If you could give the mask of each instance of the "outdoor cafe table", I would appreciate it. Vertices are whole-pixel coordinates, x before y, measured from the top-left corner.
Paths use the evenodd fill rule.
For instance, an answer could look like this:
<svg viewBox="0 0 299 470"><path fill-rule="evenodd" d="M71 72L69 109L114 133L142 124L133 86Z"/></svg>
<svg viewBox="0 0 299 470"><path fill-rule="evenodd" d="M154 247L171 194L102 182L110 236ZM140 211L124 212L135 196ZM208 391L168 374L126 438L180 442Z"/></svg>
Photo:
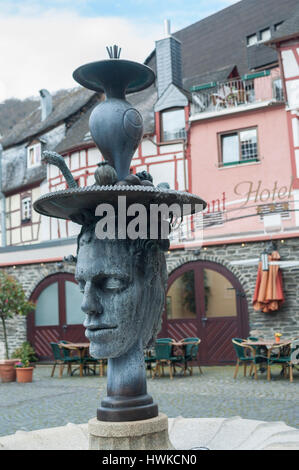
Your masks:
<svg viewBox="0 0 299 470"><path fill-rule="evenodd" d="M78 351L79 355L80 367L79 365L80 374L81 378L83 376L84 364L84 358L86 350L88 350L90 345L90 343L60 343L59 346L70 350L74 350Z"/></svg>
<svg viewBox="0 0 299 470"><path fill-rule="evenodd" d="M277 343L275 339L274 340L266 339L259 339L254 341L252 340L244 340L242 344L242 345L246 345L254 347L261 346L263 346L267 348L267 357L268 361L267 368L267 380L271 380L271 377L270 360L273 349L279 349L285 346L289 346L292 342L294 339L281 340Z"/></svg>
<svg viewBox="0 0 299 470"><path fill-rule="evenodd" d="M185 349L187 345L196 345L200 343L200 340L189 341L187 342L186 340L186 342L182 340L177 341L173 340L171 344L172 346L181 348Z"/></svg>

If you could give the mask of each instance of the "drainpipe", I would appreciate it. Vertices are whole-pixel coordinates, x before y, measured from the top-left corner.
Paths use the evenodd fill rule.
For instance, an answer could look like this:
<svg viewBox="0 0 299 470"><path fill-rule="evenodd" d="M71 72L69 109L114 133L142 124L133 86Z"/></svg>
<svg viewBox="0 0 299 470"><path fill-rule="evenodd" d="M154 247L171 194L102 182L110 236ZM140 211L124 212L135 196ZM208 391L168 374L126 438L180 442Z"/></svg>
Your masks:
<svg viewBox="0 0 299 470"><path fill-rule="evenodd" d="M6 203L5 196L2 191L2 154L3 148L0 142L0 196L1 204L0 208L1 218L1 237L2 241L1 245L2 247L6 247Z"/></svg>

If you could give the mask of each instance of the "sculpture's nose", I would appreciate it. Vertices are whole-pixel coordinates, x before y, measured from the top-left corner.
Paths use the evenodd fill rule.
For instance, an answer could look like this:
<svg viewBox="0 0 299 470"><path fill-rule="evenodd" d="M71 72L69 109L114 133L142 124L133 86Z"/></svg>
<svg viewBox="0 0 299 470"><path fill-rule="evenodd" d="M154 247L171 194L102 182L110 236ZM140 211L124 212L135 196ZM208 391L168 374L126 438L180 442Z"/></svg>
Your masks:
<svg viewBox="0 0 299 470"><path fill-rule="evenodd" d="M103 312L103 308L100 300L95 286L93 286L92 282L88 281L85 285L84 292L83 301L81 305L81 308L83 312L89 315L101 315Z"/></svg>

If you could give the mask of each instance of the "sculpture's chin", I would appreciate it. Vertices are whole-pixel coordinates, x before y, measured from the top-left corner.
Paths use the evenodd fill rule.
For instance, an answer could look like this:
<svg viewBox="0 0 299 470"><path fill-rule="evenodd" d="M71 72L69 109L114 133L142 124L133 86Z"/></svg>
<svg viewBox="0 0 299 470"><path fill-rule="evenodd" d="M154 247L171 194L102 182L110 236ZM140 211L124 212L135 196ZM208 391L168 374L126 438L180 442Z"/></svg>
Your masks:
<svg viewBox="0 0 299 470"><path fill-rule="evenodd" d="M93 358L100 359L110 359L119 357L126 353L127 351L130 347L130 345L124 345L121 347L116 343L115 342L107 343L100 343L92 342L91 340L89 349L89 353Z"/></svg>
<svg viewBox="0 0 299 470"><path fill-rule="evenodd" d="M91 342L90 345L89 350L89 354L94 358L99 359L103 359L107 358L107 351L105 351L106 347L100 344Z"/></svg>

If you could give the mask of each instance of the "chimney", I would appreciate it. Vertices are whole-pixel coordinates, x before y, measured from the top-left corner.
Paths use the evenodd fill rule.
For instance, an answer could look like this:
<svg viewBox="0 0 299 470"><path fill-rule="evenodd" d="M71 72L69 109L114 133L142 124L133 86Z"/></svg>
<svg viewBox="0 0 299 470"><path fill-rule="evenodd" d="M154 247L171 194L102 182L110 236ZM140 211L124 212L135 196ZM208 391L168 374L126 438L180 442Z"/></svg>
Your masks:
<svg viewBox="0 0 299 470"><path fill-rule="evenodd" d="M166 89L171 83L181 88L182 88L182 69L181 46L181 42L171 35L170 24L170 20L164 20L164 33L165 37L163 39L156 41L156 52L157 74L158 97L160 97Z"/></svg>
<svg viewBox="0 0 299 470"><path fill-rule="evenodd" d="M52 97L48 90L44 89L43 89L39 91L40 95L41 109L41 120L43 121L51 114L52 110Z"/></svg>
<svg viewBox="0 0 299 470"><path fill-rule="evenodd" d="M170 21L169 19L165 19L164 22L164 32L165 38L171 36L171 32L170 32L171 30Z"/></svg>

